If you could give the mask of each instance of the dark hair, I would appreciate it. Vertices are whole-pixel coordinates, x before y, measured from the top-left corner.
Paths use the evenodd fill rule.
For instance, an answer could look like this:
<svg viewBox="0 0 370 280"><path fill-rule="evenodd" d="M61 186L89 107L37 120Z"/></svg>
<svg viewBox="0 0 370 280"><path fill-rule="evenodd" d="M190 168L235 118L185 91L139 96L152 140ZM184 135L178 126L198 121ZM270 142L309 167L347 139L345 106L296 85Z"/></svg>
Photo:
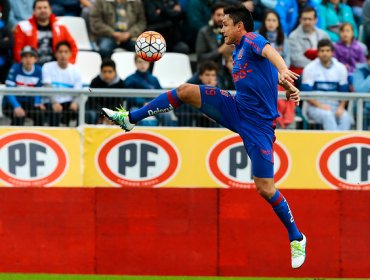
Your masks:
<svg viewBox="0 0 370 280"><path fill-rule="evenodd" d="M269 14L273 14L277 17L278 21L277 34L277 45L280 46L283 44L285 37L284 32L282 28L279 15L274 11L272 10L267 10L264 15L261 27L260 26L259 32L261 35L267 39L267 30L265 22Z"/></svg>
<svg viewBox="0 0 370 280"><path fill-rule="evenodd" d="M48 2L48 3L50 7L50 3L49 0L34 0L33 6L33 10L35 10L36 4L39 2Z"/></svg>
<svg viewBox="0 0 370 280"><path fill-rule="evenodd" d="M315 18L317 18L317 12L313 7L309 6L308 6L304 8L301 13L301 18L303 14L303 13L307 13L312 12L314 13Z"/></svg>
<svg viewBox="0 0 370 280"><path fill-rule="evenodd" d="M226 4L223 2L216 2L216 4L215 2L211 8L211 13L214 14L216 10L220 9L221 8L225 8Z"/></svg>
<svg viewBox="0 0 370 280"><path fill-rule="evenodd" d="M71 44L67 41L61 41L57 43L55 50L58 51L61 46L67 46L70 51L71 49Z"/></svg>
<svg viewBox="0 0 370 280"><path fill-rule="evenodd" d="M224 9L225 16L227 13L232 20L234 24L234 25L239 22L242 22L246 31L249 32L253 32L254 30L254 24L252 16L249 10L242 4L237 4L233 5L227 6Z"/></svg>
<svg viewBox="0 0 370 280"><path fill-rule="evenodd" d="M103 59L103 60L100 67L101 71L104 67L110 67L114 69L115 72L116 70L116 63L110 58L107 58Z"/></svg>
<svg viewBox="0 0 370 280"><path fill-rule="evenodd" d="M320 50L320 48L325 47L330 47L333 52L334 48L333 44L330 39L322 39L318 42L317 49Z"/></svg>
<svg viewBox="0 0 370 280"><path fill-rule="evenodd" d="M207 71L218 71L218 66L215 61L210 60L206 60L202 62L201 63L199 66L199 75L201 75L205 73Z"/></svg>

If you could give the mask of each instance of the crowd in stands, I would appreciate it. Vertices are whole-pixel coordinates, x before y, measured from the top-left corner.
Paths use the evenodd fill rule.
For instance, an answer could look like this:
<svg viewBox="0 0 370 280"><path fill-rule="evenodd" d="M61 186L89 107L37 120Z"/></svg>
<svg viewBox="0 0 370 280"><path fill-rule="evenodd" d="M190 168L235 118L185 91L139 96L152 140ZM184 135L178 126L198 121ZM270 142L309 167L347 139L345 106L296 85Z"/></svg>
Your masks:
<svg viewBox="0 0 370 280"><path fill-rule="evenodd" d="M112 54L118 51L135 51L135 39L145 30L159 31L166 39L168 52L182 53L193 57L193 75L187 82L216 86L226 90L235 90L232 75L233 60L232 55L233 47L225 44L221 33L223 9L226 5L241 2L253 14L255 31L265 37L284 59L289 68L302 76L295 83L301 91L336 91L345 94L352 92L370 92L370 0L184 0L0 0L0 83L10 87L36 87L73 88L78 89L83 87L81 71L75 64L79 49L71 30L60 19L67 16L80 17L85 20L91 48L100 54L102 61L99 74L87 86L94 88L111 88L162 89L159 79L152 74L153 65L135 56L136 71L127 77L119 77ZM9 96L3 98L2 110L10 119L12 125L24 125L26 117L31 119L34 125L69 126L78 114L78 103L71 96L58 94L54 98ZM347 130L353 128L356 106L344 100L323 100L319 98L305 101L298 109L291 101L279 100L278 107L281 116L277 121L278 127L283 128L295 127L296 112L303 112L302 119L310 119L326 130ZM194 126L216 127L213 122L189 105L178 110L141 121L141 125ZM144 98L92 97L87 100L85 120L89 124L102 124L106 122L98 115L100 107L115 107L122 103L129 109L137 108L149 101ZM364 103L364 129L368 129L370 124L370 101Z"/></svg>

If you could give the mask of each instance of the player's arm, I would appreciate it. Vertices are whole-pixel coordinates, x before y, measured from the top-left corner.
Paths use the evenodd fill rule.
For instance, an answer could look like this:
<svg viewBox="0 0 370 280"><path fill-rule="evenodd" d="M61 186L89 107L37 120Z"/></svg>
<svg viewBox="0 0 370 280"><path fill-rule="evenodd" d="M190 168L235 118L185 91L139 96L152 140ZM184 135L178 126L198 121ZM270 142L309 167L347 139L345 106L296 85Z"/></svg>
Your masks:
<svg viewBox="0 0 370 280"><path fill-rule="evenodd" d="M287 81L281 81L280 77L280 73L279 76L279 85L281 85L286 91L286 98L288 101L290 100L294 102L297 106L299 105L300 97L300 92L298 88L297 88L289 82Z"/></svg>
<svg viewBox="0 0 370 280"><path fill-rule="evenodd" d="M286 80L292 83L299 77L299 75L288 69L288 68L284 60L280 55L270 44L266 44L262 50L262 56L268 59L277 69L280 75L279 76L279 81L285 82Z"/></svg>

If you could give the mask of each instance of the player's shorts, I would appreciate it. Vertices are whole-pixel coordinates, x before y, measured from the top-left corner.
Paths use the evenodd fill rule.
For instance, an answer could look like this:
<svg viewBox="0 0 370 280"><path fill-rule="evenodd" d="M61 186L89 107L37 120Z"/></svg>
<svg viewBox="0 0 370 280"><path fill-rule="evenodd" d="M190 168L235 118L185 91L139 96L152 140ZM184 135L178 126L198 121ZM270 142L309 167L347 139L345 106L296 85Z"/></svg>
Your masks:
<svg viewBox="0 0 370 280"><path fill-rule="evenodd" d="M201 106L200 111L208 116L223 126L237 133L241 136L244 145L252 163L252 175L261 178L274 178L273 145L275 138L273 122L257 120L255 123L245 112L236 101L235 96L232 96L228 91L213 87L200 85L201 101Z"/></svg>

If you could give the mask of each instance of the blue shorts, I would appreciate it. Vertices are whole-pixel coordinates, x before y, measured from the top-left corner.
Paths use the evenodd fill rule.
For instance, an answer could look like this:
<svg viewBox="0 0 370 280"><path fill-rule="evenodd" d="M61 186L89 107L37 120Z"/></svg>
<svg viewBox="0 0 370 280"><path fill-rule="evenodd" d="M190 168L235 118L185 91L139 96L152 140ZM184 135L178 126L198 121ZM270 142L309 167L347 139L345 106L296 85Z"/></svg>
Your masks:
<svg viewBox="0 0 370 280"><path fill-rule="evenodd" d="M200 111L208 116L226 128L237 133L241 136L244 145L252 163L252 175L261 178L273 178L274 176L273 143L275 142L274 123L273 121L260 120L251 118L236 101L235 96L232 96L228 91L213 87L200 85L201 101L201 106Z"/></svg>

